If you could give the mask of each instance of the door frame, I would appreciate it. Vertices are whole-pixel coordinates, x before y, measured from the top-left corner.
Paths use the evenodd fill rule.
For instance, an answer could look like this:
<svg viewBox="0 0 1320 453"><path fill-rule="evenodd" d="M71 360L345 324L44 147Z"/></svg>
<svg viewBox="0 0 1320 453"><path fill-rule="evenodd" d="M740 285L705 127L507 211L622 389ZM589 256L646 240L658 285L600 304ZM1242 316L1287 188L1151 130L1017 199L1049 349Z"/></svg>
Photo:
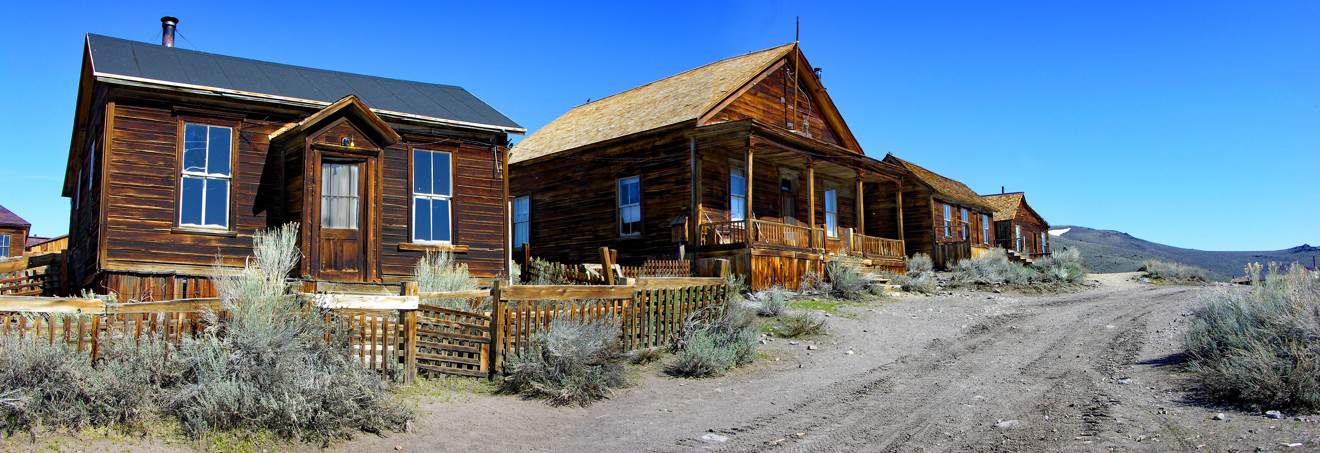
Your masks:
<svg viewBox="0 0 1320 453"><path fill-rule="evenodd" d="M362 236L362 248L364 256L363 271L359 281L366 282L381 282L379 264L381 219L380 215L381 197L380 149L372 147L351 147L322 143L313 143L309 145L304 174L306 214L303 221L308 231L308 238L303 247L304 256L308 261L307 271L312 278L319 280L332 280L320 273L321 202L321 163L326 162L362 162L361 208L359 230Z"/></svg>

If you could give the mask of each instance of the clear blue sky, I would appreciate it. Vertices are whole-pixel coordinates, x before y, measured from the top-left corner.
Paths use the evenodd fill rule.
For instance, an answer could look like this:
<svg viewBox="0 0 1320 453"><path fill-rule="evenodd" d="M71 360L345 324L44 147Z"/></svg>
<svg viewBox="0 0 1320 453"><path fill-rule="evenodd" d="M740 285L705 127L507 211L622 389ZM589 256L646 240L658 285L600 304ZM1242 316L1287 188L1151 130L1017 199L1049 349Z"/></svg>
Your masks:
<svg viewBox="0 0 1320 453"><path fill-rule="evenodd" d="M1110 2L834 4L811 2L675 2L560 5L555 2L489 2L490 6L436 4L235 2L209 7L178 1L139 5L45 1L12 3L0 33L0 84L7 89L0 113L0 203L32 221L35 235L65 233L69 202L60 193L73 113L83 33L90 32L158 43L160 15L181 17L179 47L307 66L463 86L533 131L572 106L718 59L791 41L794 17L802 16L802 47L814 65L824 67L824 83L867 152L879 158L889 151L965 182L980 193L1025 190L1031 203L1053 223L1117 229L1157 242L1204 249L1278 249L1320 239L1320 2Z"/></svg>

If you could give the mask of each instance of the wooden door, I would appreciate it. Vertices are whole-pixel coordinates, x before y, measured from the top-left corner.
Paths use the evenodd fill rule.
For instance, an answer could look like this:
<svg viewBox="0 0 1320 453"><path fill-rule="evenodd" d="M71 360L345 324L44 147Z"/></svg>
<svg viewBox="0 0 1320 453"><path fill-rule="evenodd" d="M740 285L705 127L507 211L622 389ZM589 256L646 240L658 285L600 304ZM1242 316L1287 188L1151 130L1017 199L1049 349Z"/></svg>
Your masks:
<svg viewBox="0 0 1320 453"><path fill-rule="evenodd" d="M313 242L316 249L315 271L319 279L349 281L365 281L367 276L367 254L364 233L367 229L366 221L366 178L368 173L365 161L346 161L325 159L320 164L317 200L319 204L319 216L313 220L317 222Z"/></svg>

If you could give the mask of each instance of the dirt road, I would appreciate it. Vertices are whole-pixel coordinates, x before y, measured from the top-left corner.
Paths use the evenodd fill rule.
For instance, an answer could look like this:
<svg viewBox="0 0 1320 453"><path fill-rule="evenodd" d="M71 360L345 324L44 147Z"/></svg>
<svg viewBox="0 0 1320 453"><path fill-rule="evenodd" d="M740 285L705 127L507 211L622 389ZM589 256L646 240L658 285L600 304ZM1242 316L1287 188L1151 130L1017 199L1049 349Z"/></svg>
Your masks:
<svg viewBox="0 0 1320 453"><path fill-rule="evenodd" d="M1320 449L1317 419L1275 419L1188 402L1187 383L1173 365L1197 295L1214 289L1132 283L1125 275L1100 275L1100 286L1077 293L1053 296L1023 296L973 292L939 297L908 297L858 310L853 316L832 316L830 336L793 345L778 339L765 346L767 356L756 365L719 379L692 380L664 377L658 366L641 369L638 385L588 408L555 408L506 396L472 395L455 402L423 404L423 415L413 432L384 438L364 438L335 448L342 451L409 450L502 451L852 451L1227 450ZM1228 413L1228 421L1211 420L1220 411Z"/></svg>

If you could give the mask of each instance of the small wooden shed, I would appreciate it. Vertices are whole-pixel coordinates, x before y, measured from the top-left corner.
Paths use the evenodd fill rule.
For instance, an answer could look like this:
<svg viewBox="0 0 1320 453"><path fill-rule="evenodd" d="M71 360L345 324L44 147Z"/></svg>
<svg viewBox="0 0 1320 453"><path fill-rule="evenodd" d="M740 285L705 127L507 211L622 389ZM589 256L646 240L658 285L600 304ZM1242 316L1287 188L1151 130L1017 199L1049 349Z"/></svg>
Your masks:
<svg viewBox="0 0 1320 453"><path fill-rule="evenodd" d="M995 227L998 246L1007 250L1012 258L1028 260L1050 255L1049 234L1049 224L1041 215L1028 204L1023 192L1000 193L981 197L995 209L993 218Z"/></svg>

